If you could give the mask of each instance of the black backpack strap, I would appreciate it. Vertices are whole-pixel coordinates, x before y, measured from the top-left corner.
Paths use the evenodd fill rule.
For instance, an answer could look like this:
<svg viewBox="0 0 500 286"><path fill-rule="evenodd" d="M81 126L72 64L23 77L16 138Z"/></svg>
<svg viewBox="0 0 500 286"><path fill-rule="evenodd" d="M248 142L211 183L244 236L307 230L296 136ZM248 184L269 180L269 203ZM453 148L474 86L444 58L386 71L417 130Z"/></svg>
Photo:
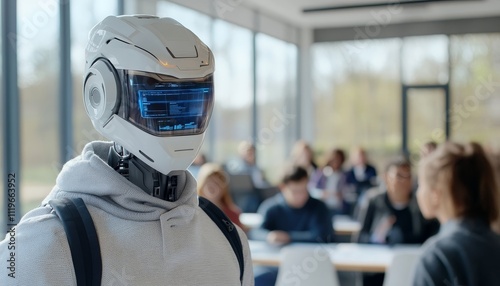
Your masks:
<svg viewBox="0 0 500 286"><path fill-rule="evenodd" d="M209 217L210 217L223 233L229 242L237 258L239 264L240 272L240 281L242 284L243 280L244 266L244 261L242 245L237 229L227 216L215 205L207 199L199 196L199 205Z"/></svg>
<svg viewBox="0 0 500 286"><path fill-rule="evenodd" d="M60 219L62 223L67 236L78 286L100 286L102 275L102 265L100 247L94 224L89 212L84 202L81 198L62 198L49 200L49 204Z"/></svg>

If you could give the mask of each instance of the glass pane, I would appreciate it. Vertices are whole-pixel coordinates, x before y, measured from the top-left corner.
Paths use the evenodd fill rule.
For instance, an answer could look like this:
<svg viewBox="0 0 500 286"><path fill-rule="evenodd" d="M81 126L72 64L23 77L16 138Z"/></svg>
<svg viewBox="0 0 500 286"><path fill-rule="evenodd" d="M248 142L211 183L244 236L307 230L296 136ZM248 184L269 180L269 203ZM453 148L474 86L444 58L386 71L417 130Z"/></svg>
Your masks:
<svg viewBox="0 0 500 286"><path fill-rule="evenodd" d="M59 55L59 10L57 4L41 8L42 2L34 0L18 1L18 66L21 110L20 114L21 142L21 173L20 180L21 212L24 213L40 204L41 201L51 189L55 182L55 178L59 169L58 115Z"/></svg>
<svg viewBox="0 0 500 286"><path fill-rule="evenodd" d="M446 84L449 78L448 71L448 37L444 35L433 35L435 36L413 37L403 38L403 52L402 56L403 80L405 84Z"/></svg>
<svg viewBox="0 0 500 286"><path fill-rule="evenodd" d="M312 48L312 70L314 106L315 115L314 119L315 135L314 149L318 155L326 154L331 148L342 148L347 151L356 145L367 149L372 163L381 170L387 160L400 150L402 141L401 132L401 88L399 76L399 65L398 61L401 41L397 39L348 42L314 44ZM322 155L318 161L322 165Z"/></svg>
<svg viewBox="0 0 500 286"><path fill-rule="evenodd" d="M252 81L252 31L218 20L214 23L214 44L212 48L214 53L216 63L215 82L215 100L216 104L212 118L211 125L214 129L215 147L214 154L210 154L211 159L215 161L222 162L226 161L237 154L237 148L240 141L251 139L253 90Z"/></svg>
<svg viewBox="0 0 500 286"><path fill-rule="evenodd" d="M410 89L408 92L408 146L413 158L417 158L426 142L433 141L440 143L445 141L445 93L443 89Z"/></svg>
<svg viewBox="0 0 500 286"><path fill-rule="evenodd" d="M297 65L297 50L295 46L263 34L257 34L257 109L257 163L265 171L267 178L275 184L279 177L288 156L291 146L294 142L293 131L296 127L296 87L297 77L296 73Z"/></svg>
<svg viewBox="0 0 500 286"><path fill-rule="evenodd" d="M4 200L6 189L5 183L2 183L2 186L0 186L0 223L2 223L5 216L4 205ZM3 49L2 51L3 45L0 45L0 92L4 93L3 92ZM0 153L3 158L4 139L3 134L4 130L3 128L4 122L0 122L0 136L3 138L0 141ZM6 176L4 169L5 160L0 160L0 177L1 182L4 182L4 176ZM3 5L0 5L0 29L3 29L4 22L2 16L2 9ZM0 228L3 232L3 225ZM5 95L1 94L2 98Z"/></svg>
<svg viewBox="0 0 500 286"><path fill-rule="evenodd" d="M451 37L452 64L453 68L451 84L452 105L451 116L451 135L454 140L465 141L475 140L484 144L489 148L500 150L500 103L500 34L481 34L479 35L464 35Z"/></svg>
<svg viewBox="0 0 500 286"><path fill-rule="evenodd" d="M116 1L103 1L94 0L90 1L72 1L70 9L71 17L71 42L73 85L73 119L74 137L73 156L79 155L84 146L89 142L95 140L106 140L94 128L85 111L82 92L83 90L83 83L85 64L85 48L87 44L88 35L92 27L109 15L116 15L117 10ZM87 13L81 13L81 11L87 11Z"/></svg>

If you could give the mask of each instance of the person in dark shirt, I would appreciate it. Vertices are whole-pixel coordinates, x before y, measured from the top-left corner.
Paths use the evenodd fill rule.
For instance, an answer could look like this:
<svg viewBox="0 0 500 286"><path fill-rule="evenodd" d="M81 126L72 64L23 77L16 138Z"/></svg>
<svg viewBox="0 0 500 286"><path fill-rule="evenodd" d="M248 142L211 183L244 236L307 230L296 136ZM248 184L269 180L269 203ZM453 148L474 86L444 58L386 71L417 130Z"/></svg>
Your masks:
<svg viewBox="0 0 500 286"><path fill-rule="evenodd" d="M378 186L377 177L377 172L374 166L368 163L368 160L366 152L363 148L358 147L354 149L351 153L351 160L352 166L346 173L346 182L352 191L352 198L347 204L348 212L356 217L358 215L355 208L357 203L362 202L364 199L365 192L374 187Z"/></svg>
<svg viewBox="0 0 500 286"><path fill-rule="evenodd" d="M264 201L259 208L259 212L263 217L263 221L260 227L251 232L251 238L257 240L263 240L274 245L282 245L293 242L327 243L333 241L333 227L331 218L327 206L321 201L310 197L307 189L308 179L308 172L303 168L295 165L286 171L280 183L280 193ZM255 285L274 285L277 277L277 267L267 268L255 268Z"/></svg>
<svg viewBox="0 0 500 286"><path fill-rule="evenodd" d="M488 160L482 147L478 143L460 144L448 142L440 146L437 150L421 161L419 172L419 188L417 192L418 202L425 217L430 218L437 218L442 224L439 234L428 241L424 244L422 254L415 271L413 286L479 285L484 286L500 285L500 236L492 231L491 224L499 217L499 191L492 166Z"/></svg>
<svg viewBox="0 0 500 286"><path fill-rule="evenodd" d="M360 216L362 228L355 240L361 243L394 244L420 244L424 242L438 231L439 225L436 220L428 221L422 215L412 191L412 182L411 163L404 158L397 158L388 163L385 174L385 189L378 190L371 190L365 202L361 207Z"/></svg>
<svg viewBox="0 0 500 286"><path fill-rule="evenodd" d="M361 243L386 244L420 244L424 242L438 231L439 225L437 221L429 221L424 218L420 211L415 197L412 191L412 181L411 164L406 158L397 158L388 163L384 177L386 189L378 189L369 191L365 202L360 211L360 216L362 224L362 228L355 240ZM377 286L383 284L384 274L366 274L363 276L364 286Z"/></svg>

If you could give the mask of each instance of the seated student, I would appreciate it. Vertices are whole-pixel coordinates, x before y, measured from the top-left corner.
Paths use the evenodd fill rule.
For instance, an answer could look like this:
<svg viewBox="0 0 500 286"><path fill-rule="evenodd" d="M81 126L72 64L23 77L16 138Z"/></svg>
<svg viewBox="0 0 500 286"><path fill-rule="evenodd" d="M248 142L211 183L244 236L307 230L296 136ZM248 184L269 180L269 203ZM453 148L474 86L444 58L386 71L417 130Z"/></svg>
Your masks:
<svg viewBox="0 0 500 286"><path fill-rule="evenodd" d="M419 244L424 242L428 238L437 232L439 226L436 221L429 221L425 220L420 211L415 197L412 191L412 184L411 163L404 158L398 158L388 163L384 178L386 188L380 190L376 189L368 192L366 200L360 211L362 227L356 241L362 243L387 244ZM363 277L363 286L379 286L383 284L384 274L365 274Z"/></svg>
<svg viewBox="0 0 500 286"><path fill-rule="evenodd" d="M227 171L231 174L247 174L251 175L254 186L258 188L264 188L269 187L269 183L266 179L262 170L257 166L256 161L256 152L255 145L248 141L242 141L238 146L238 153L239 157L235 159L228 161L226 165Z"/></svg>
<svg viewBox="0 0 500 286"><path fill-rule="evenodd" d="M264 201L259 208L259 213L263 215L263 222L259 229L256 229L251 232L252 239L266 241L271 244L276 245L283 245L292 242L301 242L324 243L333 241L333 230L332 221L326 206L322 201L310 197L307 189L308 179L308 172L302 167L294 166L287 170L283 176L279 187L282 192ZM278 268L274 267L261 267L255 269L255 285L274 285L277 277Z"/></svg>
<svg viewBox="0 0 500 286"><path fill-rule="evenodd" d="M428 238L437 232L439 226L436 221L428 221L422 216L415 197L412 191L412 182L411 163L404 158L397 158L388 163L384 177L385 183L385 189L370 191L365 204L361 206L360 215L362 224L362 228L358 236L357 241L361 243L394 244L419 244L424 242Z"/></svg>
<svg viewBox="0 0 500 286"><path fill-rule="evenodd" d="M290 163L294 165L303 167L308 173L308 174L312 174L317 171L318 167L314 159L314 152L310 144L303 140L298 140L300 141L295 142L290 155Z"/></svg>
<svg viewBox="0 0 500 286"><path fill-rule="evenodd" d="M353 190L357 197L357 203L365 199L364 198L365 192L370 189L378 185L377 178L377 172L374 166L369 164L366 152L363 148L358 147L354 149L351 153L351 158L352 168L346 172L346 182ZM354 205L356 201L353 201L349 207L351 214L354 210Z"/></svg>
<svg viewBox="0 0 500 286"><path fill-rule="evenodd" d="M243 212L250 213L248 212L255 213L262 201L261 192L258 190L270 187L270 185L266 179L262 170L256 165L256 150L254 145L248 141L242 141L238 147L238 158L229 160L225 165L225 169L230 176L237 175L235 176L242 175L251 179L250 184L245 184L245 187L236 189L230 189L231 193L236 204L241 208ZM233 183L238 181L238 179L233 179Z"/></svg>
<svg viewBox="0 0 500 286"><path fill-rule="evenodd" d="M343 169L343 165L345 161L345 154L343 150L339 149L334 149L329 152L327 162L324 167L314 173L309 182L311 195L324 201L330 210L331 214L344 214L344 194L346 190L346 177Z"/></svg>
<svg viewBox="0 0 500 286"><path fill-rule="evenodd" d="M439 234L428 241L423 247L423 252L416 270L413 282L415 286L426 285L479 285L484 286L499 285L500 277L500 237L491 230L490 225L499 215L498 195L498 186L495 181L494 172L481 146L477 143L459 144L449 142L444 144L420 163L419 174L419 188L417 192L418 202L425 217L430 218L437 218L442 224Z"/></svg>
<svg viewBox="0 0 500 286"><path fill-rule="evenodd" d="M232 222L244 230L246 228L240 223L239 216L241 212L237 206L233 202L228 190L228 176L220 165L213 163L206 163L201 166L198 174L197 181L198 181L197 188L198 195L206 198L209 200L222 210Z"/></svg>

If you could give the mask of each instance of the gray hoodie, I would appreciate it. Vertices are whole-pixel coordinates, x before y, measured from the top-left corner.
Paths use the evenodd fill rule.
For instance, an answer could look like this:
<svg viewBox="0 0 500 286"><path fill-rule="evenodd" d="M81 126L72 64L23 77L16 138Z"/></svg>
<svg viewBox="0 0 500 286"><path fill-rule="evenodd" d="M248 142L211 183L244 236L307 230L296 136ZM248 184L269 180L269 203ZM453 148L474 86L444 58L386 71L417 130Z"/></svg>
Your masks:
<svg viewBox="0 0 500 286"><path fill-rule="evenodd" d="M39 207L26 214L15 228L15 250L9 249L10 232L0 244L0 277L1 285L76 285L74 270L65 232L59 220L46 205L51 198L80 197L86 202L98 233L101 250L103 266L102 285L239 285L239 266L235 255L228 241L219 229L198 205L196 190L196 182L189 172L181 172L179 179L179 186L185 186L177 201L169 202L152 197L131 183L107 165L105 161L112 142L93 142L86 145L81 155L66 163L57 178L55 187ZM242 242L245 266L243 285L253 285L252 264L247 240L244 233L238 228ZM9 269L9 260L13 255L15 259L15 267Z"/></svg>

